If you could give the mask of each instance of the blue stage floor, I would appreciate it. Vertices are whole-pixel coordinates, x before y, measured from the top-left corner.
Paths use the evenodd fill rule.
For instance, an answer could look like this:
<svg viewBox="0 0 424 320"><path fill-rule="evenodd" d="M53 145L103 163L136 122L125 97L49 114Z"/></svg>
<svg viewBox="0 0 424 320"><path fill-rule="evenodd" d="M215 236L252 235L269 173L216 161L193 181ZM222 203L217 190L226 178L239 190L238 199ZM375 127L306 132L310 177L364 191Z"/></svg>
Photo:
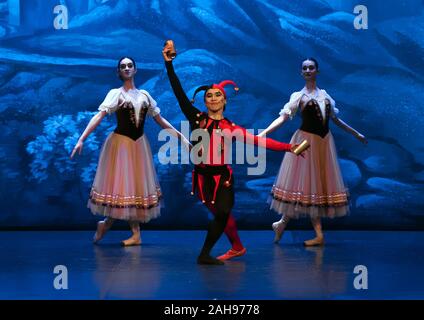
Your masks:
<svg viewBox="0 0 424 320"><path fill-rule="evenodd" d="M146 231L142 233L143 244L139 247L124 248L119 246L119 241L127 237L130 232L110 231L100 245L92 245L91 240L93 232L0 232L0 299L244 299L424 299L424 232L327 232L325 248L303 248L302 241L313 236L312 232L300 231L287 231L281 244L272 244L273 233L269 231L241 231L241 237L249 251L245 256L228 262L223 266L199 266L194 262L205 235L204 231ZM56 265L65 265L68 270L68 290L56 290L53 285L55 275L52 271ZM356 265L365 265L368 270L368 290L355 290L353 283L356 276L353 272ZM229 248L225 235L214 249L215 256L224 252Z"/></svg>

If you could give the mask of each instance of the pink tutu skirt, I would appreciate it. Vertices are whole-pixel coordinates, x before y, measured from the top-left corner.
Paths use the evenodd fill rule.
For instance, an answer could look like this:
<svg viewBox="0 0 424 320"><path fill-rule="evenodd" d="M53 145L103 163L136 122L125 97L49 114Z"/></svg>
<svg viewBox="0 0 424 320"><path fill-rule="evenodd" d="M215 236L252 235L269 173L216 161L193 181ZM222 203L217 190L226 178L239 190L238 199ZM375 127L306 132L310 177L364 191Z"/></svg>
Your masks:
<svg viewBox="0 0 424 320"><path fill-rule="evenodd" d="M92 213L122 220L129 220L142 222L146 222L160 215L160 206L161 192L153 162L150 146L147 139L144 135L135 141L123 135L111 133L107 138L102 148L94 181L90 194L90 198L88 202L88 207Z"/></svg>
<svg viewBox="0 0 424 320"><path fill-rule="evenodd" d="M319 217L328 217L332 218L346 215L348 212L348 191L345 187L338 162L333 136L330 131L323 139L317 135L306 132L298 129L293 136L290 143L295 144L301 143L306 138L310 144L310 148L304 152L304 158L297 156L292 153L286 153L282 162L279 172L272 189L270 201L271 209L290 218L298 218L302 216Z"/></svg>

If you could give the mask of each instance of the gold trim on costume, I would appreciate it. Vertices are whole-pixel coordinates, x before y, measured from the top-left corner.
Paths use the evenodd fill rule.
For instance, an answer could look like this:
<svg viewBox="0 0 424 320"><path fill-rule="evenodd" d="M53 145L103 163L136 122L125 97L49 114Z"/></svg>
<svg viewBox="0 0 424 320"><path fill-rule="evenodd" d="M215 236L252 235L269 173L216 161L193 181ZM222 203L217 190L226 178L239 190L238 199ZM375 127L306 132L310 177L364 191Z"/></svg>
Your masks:
<svg viewBox="0 0 424 320"><path fill-rule="evenodd" d="M293 203L298 203L304 206L343 206L348 204L348 198L349 196L347 192L342 192L334 193L329 195L309 194L305 194L301 192L292 191L284 190L275 186L273 186L271 193L274 199L279 201Z"/></svg>
<svg viewBox="0 0 424 320"><path fill-rule="evenodd" d="M162 197L161 190L158 186L155 194L149 195L145 197L141 196L126 196L118 195L104 194L100 193L93 189L91 190L90 195L90 201L98 205L106 206L110 207L119 208L130 208L134 207L140 209L145 209L157 206L161 197Z"/></svg>

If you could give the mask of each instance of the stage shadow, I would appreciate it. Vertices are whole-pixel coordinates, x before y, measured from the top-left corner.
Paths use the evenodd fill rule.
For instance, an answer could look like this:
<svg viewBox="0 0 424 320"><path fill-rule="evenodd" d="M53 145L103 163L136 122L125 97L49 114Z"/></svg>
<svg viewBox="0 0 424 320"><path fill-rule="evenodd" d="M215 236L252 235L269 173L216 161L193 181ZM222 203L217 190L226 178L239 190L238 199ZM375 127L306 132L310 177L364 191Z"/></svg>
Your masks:
<svg viewBox="0 0 424 320"><path fill-rule="evenodd" d="M206 296L213 299L216 295L222 298L230 298L235 296L241 291L246 270L246 265L245 261L239 260L234 260L230 261L226 261L224 266L216 266L198 265L197 269L201 286L203 289L202 296Z"/></svg>

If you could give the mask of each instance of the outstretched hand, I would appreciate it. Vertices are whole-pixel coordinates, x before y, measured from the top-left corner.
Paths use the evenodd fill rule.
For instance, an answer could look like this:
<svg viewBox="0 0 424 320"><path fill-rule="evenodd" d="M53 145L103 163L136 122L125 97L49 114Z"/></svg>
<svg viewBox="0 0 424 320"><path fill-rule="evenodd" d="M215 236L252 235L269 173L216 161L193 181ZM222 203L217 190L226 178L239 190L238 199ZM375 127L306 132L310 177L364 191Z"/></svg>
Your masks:
<svg viewBox="0 0 424 320"><path fill-rule="evenodd" d="M364 135L360 134L356 137L360 142L362 142L364 144L368 144L368 140L366 139Z"/></svg>
<svg viewBox="0 0 424 320"><path fill-rule="evenodd" d="M83 142L78 141L73 150L70 156L71 160L78 151L78 153L80 156L82 151L83 146Z"/></svg>

